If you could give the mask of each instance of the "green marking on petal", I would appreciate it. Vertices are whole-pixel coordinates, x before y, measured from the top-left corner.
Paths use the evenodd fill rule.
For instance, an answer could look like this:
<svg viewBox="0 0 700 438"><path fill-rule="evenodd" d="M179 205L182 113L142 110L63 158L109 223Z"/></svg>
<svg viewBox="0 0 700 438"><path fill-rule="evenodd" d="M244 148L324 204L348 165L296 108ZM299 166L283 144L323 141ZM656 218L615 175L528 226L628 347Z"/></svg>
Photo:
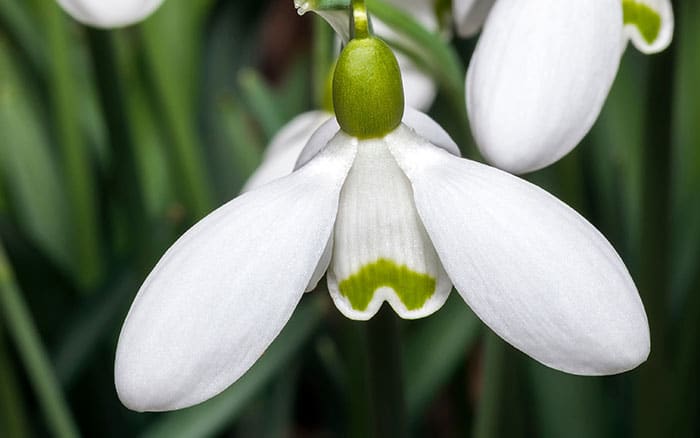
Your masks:
<svg viewBox="0 0 700 438"><path fill-rule="evenodd" d="M360 311L366 310L373 297L376 290L382 287L392 288L408 310L415 310L421 308L434 293L436 288L436 279L429 275L416 272L404 265L399 265L391 260L381 258L376 261L362 267L359 271L340 282L338 286L340 293L348 299L353 309Z"/></svg>
<svg viewBox="0 0 700 438"><path fill-rule="evenodd" d="M653 44L659 35L662 24L662 19L659 13L647 5L633 0L622 0L624 25L633 25L637 27L645 41L649 44Z"/></svg>

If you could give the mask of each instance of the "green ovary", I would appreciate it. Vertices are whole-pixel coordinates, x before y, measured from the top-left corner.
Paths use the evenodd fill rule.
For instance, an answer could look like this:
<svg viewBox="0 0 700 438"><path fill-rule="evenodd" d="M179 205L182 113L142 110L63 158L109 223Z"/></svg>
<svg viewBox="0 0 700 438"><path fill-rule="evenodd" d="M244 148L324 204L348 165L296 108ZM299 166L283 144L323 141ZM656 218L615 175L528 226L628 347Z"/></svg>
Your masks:
<svg viewBox="0 0 700 438"><path fill-rule="evenodd" d="M632 0L622 0L624 25L633 25L637 27L645 41L649 44L653 43L660 33L662 22L661 16L652 8L642 3Z"/></svg>
<svg viewBox="0 0 700 438"><path fill-rule="evenodd" d="M434 293L436 288L436 280L429 275L416 272L404 265L399 265L390 260L381 258L375 262L365 265L358 271L340 282L338 286L341 294L348 299L353 309L360 311L366 310L373 297L376 290L382 287L392 288L408 310L415 310L421 308Z"/></svg>

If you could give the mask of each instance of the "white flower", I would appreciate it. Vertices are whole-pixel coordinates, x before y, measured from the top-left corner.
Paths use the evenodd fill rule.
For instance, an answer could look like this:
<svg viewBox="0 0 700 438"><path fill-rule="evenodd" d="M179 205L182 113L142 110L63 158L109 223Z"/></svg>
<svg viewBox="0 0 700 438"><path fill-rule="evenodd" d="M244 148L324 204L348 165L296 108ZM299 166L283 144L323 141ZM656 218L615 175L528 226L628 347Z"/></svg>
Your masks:
<svg viewBox="0 0 700 438"><path fill-rule="evenodd" d="M484 157L496 166L514 173L522 173L537 170L555 162L573 149L590 129L600 112L617 72L621 56L629 39L644 53L658 52L670 45L674 24L670 0L496 0L454 0L453 5L458 30L465 34L475 33L491 8L470 64L466 84L467 90L466 99L473 135Z"/></svg>
<svg viewBox="0 0 700 438"><path fill-rule="evenodd" d="M206 217L186 233L167 251L143 284L124 323L116 353L115 378L119 397L126 406L139 411L159 411L186 407L213 397L244 374L282 330L305 291L312 289L326 271L331 298L342 313L353 319L369 319L385 300L404 318L425 317L441 307L453 285L469 306L493 330L517 348L546 365L571 373L596 375L622 372L639 365L649 354L649 333L644 309L628 271L608 241L581 216L545 191L508 173L457 156L454 144L438 125L425 116L415 130L403 124L382 137L360 140L338 130L335 119L326 122L314 135L300 157L297 171L243 194Z"/></svg>
<svg viewBox="0 0 700 438"><path fill-rule="evenodd" d="M116 28L131 25L144 19L158 8L162 4L163 0L57 0L60 6L74 18L84 24L95 27L102 28Z"/></svg>

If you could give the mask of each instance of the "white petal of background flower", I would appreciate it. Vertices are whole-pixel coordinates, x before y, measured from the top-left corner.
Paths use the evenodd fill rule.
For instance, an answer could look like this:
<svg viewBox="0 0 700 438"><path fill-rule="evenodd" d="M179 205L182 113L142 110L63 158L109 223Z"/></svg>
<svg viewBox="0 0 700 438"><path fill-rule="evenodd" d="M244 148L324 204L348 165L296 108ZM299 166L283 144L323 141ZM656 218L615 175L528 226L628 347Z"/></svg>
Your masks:
<svg viewBox="0 0 700 438"><path fill-rule="evenodd" d="M301 170L237 198L210 214L181 237L162 258L146 280L135 300L122 328L115 361L115 380L119 397L126 407L139 411L161 411L181 408L196 404L216 395L240 377L263 353L287 322L309 282L331 234L336 215L340 190L355 155L355 149L349 145L342 148L329 148Z"/></svg>
<svg viewBox="0 0 700 438"><path fill-rule="evenodd" d="M300 114L289 122L275 135L266 149L261 164L249 178L243 188L242 192L249 191L276 179L289 174L294 170L294 165L302 150L308 141L312 133L316 131L322 124L331 118L332 114L318 110Z"/></svg>
<svg viewBox="0 0 700 438"><path fill-rule="evenodd" d="M470 37L477 33L481 28L495 0L452 0L452 7L455 25L458 35L465 37Z"/></svg>
<svg viewBox="0 0 700 438"><path fill-rule="evenodd" d="M486 159L496 166L514 173L522 173L537 170L555 162L574 148L589 130L599 114L616 74L620 60L622 35L622 8L620 0L498 0L489 14L470 64L467 79L467 106L473 134L480 150Z"/></svg>
<svg viewBox="0 0 700 438"><path fill-rule="evenodd" d="M439 260L416 211L410 184L389 151L387 141L382 138L359 141L340 132L333 142L349 143L356 141L358 153L341 192L334 234L332 259L328 272L328 288L336 306L346 317L357 320L368 320L377 312L384 301L388 302L399 316L406 319L422 318L431 314L441 307L449 295L452 285ZM343 281L355 276L370 266L381 271L385 268L392 270L405 266L414 274L430 277L434 282L432 295L423 302L426 297L420 287L397 290L387 286L376 289L366 309L354 308L349 299L340 292ZM420 142L425 141L412 130L404 129L408 137ZM383 280L392 275L387 272L383 272ZM405 299L399 298L403 292Z"/></svg>
<svg viewBox="0 0 700 438"><path fill-rule="evenodd" d="M427 144L417 144L404 141L399 130L387 137L392 152L412 183L417 209L448 275L467 303L488 326L512 345L548 366L574 374L595 375L619 373L635 367L647 358L650 346L648 325L644 309L634 284L625 266L611 245L592 225L570 208L540 188L502 171L471 161L457 158Z"/></svg>
<svg viewBox="0 0 700 438"><path fill-rule="evenodd" d="M163 2L163 0L57 0L60 6L74 18L84 24L101 28L113 28L127 26L143 20L158 8Z"/></svg>
<svg viewBox="0 0 700 438"><path fill-rule="evenodd" d="M398 51L394 51L401 70L406 105L410 107L425 111L431 106L437 93L437 85L431 76L414 64L410 57ZM388 3L409 14L426 29L433 32L438 31L438 23L435 11L435 0L387 0ZM405 46L411 47L411 41L395 31L378 19L373 19L374 34L390 43L397 42Z"/></svg>
<svg viewBox="0 0 700 438"><path fill-rule="evenodd" d="M437 94L437 85L435 81L431 76L415 65L409 57L395 50L395 55L399 64L402 75L405 102L406 106L426 111L430 108Z"/></svg>
<svg viewBox="0 0 700 438"><path fill-rule="evenodd" d="M652 11L658 14L659 22L658 34L652 42L647 41L637 25L627 23L629 16L625 13L625 31L629 38L637 49L646 54L650 54L659 52L667 48L672 41L674 28L674 16L672 6L670 0L622 0L624 7L634 11L639 11L639 6L646 6ZM656 23L645 22L655 28ZM650 16L646 20L654 20Z"/></svg>

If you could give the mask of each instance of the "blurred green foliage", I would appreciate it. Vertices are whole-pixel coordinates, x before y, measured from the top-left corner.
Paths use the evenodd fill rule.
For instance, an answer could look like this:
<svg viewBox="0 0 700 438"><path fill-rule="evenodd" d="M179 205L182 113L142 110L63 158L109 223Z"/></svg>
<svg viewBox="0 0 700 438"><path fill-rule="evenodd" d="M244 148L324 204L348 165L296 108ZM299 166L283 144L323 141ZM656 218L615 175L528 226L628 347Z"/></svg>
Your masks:
<svg viewBox="0 0 700 438"><path fill-rule="evenodd" d="M342 319L322 289L306 299L280 337L245 377L219 396L197 407L165 414L138 414L121 407L113 387L112 368L118 330L139 284L168 245L193 222L235 194L260 161L265 144L284 123L320 100L333 41L327 26L315 17L296 18L291 1L169 1L143 24L116 31L91 30L74 22L52 1L0 0L0 436L289 436L366 436L370 420L383 412L373 412L364 326ZM544 437L699 436L700 298L700 79L700 3L687 0L676 5L677 24L674 45L664 54L646 58L629 49L600 120L580 147L557 165L533 175L534 180L579 210L612 241L631 270L645 302L652 330L652 357L636 371L613 377L587 378L562 374L537 364L489 333L454 294L440 312L424 320L399 322L408 432L415 436L540 436ZM414 54L422 66L445 65L434 74L442 89L432 113L468 151L472 151L462 101L464 72L474 41L457 41L447 46L418 31L413 36L426 51ZM369 5L398 30L411 31L413 24L378 0Z"/></svg>

